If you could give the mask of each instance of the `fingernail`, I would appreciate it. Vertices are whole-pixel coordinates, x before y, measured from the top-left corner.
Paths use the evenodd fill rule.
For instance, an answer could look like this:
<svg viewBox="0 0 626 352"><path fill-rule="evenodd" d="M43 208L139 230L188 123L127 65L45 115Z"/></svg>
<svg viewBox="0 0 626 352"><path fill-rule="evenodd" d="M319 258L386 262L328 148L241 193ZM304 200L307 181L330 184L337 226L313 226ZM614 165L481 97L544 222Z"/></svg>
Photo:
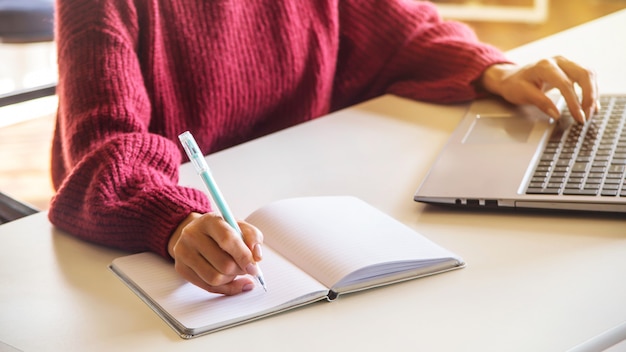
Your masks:
<svg viewBox="0 0 626 352"><path fill-rule="evenodd" d="M253 255L256 261L260 261L262 258L262 248L260 244L256 244L253 249Z"/></svg>
<svg viewBox="0 0 626 352"><path fill-rule="evenodd" d="M587 119L587 117L585 113L582 109L579 109L579 114L581 118L583 123L586 123Z"/></svg>
<svg viewBox="0 0 626 352"><path fill-rule="evenodd" d="M548 115L554 119L559 119L560 115L558 111L552 108L549 108L548 111Z"/></svg>
<svg viewBox="0 0 626 352"><path fill-rule="evenodd" d="M251 263L246 266L246 271L249 275L256 276L258 275L258 271L257 266L253 263Z"/></svg>
<svg viewBox="0 0 626 352"><path fill-rule="evenodd" d="M249 284L244 285L242 289L243 293L244 292L252 291L254 288L254 284L249 283Z"/></svg>

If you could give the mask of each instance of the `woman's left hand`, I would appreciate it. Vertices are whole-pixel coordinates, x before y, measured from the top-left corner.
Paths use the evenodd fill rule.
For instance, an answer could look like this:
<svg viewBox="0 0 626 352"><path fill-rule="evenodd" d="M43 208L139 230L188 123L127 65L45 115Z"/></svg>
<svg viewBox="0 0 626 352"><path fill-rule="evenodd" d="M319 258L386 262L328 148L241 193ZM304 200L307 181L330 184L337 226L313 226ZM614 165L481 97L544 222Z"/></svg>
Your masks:
<svg viewBox="0 0 626 352"><path fill-rule="evenodd" d="M597 84L594 72L560 56L541 60L529 65L523 66L512 64L495 64L486 69L480 81L484 89L491 93L502 96L506 100L515 104L531 104L536 106L545 113L553 118L558 119L560 115L557 108L551 99L546 95L547 91L553 88L558 89L565 100L568 108L575 120L583 124L599 109ZM575 84L581 88L581 99L580 101L575 89Z"/></svg>

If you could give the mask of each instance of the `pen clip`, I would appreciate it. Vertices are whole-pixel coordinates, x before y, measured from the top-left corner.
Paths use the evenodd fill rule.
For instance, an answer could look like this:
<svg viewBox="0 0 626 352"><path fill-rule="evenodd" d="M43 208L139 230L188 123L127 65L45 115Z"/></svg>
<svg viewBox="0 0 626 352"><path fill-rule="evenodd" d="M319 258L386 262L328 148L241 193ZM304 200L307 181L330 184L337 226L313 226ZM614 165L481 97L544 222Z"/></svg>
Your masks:
<svg viewBox="0 0 626 352"><path fill-rule="evenodd" d="M208 171L208 166L192 134L188 130L178 136L181 143L186 153L194 167L197 173Z"/></svg>

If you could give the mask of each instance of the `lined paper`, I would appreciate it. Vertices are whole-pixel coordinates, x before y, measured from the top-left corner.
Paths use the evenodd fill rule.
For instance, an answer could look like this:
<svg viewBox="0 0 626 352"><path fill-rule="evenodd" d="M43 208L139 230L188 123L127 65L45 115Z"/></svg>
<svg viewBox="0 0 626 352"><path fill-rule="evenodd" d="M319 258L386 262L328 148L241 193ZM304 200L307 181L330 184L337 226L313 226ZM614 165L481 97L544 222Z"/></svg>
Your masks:
<svg viewBox="0 0 626 352"><path fill-rule="evenodd" d="M112 264L112 269L130 283L152 304L159 308L172 325L188 334L197 333L199 328L213 329L234 324L290 306L297 300L309 301L325 297L328 291L325 287L275 253L270 247L264 249L264 260L258 264L262 267L268 286L268 293L257 284L254 290L233 296L226 296L210 293L186 281L176 272L172 263L152 253L141 253L115 259Z"/></svg>
<svg viewBox="0 0 626 352"><path fill-rule="evenodd" d="M386 273L420 267L419 263L426 265L435 262L452 260L462 262L457 256L367 203L355 197L339 196L335 197L313 197L286 199L269 204L252 213L246 220L261 229L265 236L265 242L292 262L328 287L335 287L340 280L360 269L361 281Z"/></svg>

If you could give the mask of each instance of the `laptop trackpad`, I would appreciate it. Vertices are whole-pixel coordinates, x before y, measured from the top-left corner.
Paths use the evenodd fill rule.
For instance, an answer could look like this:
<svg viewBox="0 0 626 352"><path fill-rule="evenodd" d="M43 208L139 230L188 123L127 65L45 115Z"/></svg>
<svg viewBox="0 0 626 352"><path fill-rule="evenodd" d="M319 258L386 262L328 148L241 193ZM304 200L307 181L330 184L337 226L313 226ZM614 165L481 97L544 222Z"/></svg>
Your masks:
<svg viewBox="0 0 626 352"><path fill-rule="evenodd" d="M474 144L476 143L485 144L508 143L523 143L527 141L529 136L532 131L534 126L534 122L522 116L517 116L510 114L491 114L489 115L477 115L464 139L462 143Z"/></svg>

